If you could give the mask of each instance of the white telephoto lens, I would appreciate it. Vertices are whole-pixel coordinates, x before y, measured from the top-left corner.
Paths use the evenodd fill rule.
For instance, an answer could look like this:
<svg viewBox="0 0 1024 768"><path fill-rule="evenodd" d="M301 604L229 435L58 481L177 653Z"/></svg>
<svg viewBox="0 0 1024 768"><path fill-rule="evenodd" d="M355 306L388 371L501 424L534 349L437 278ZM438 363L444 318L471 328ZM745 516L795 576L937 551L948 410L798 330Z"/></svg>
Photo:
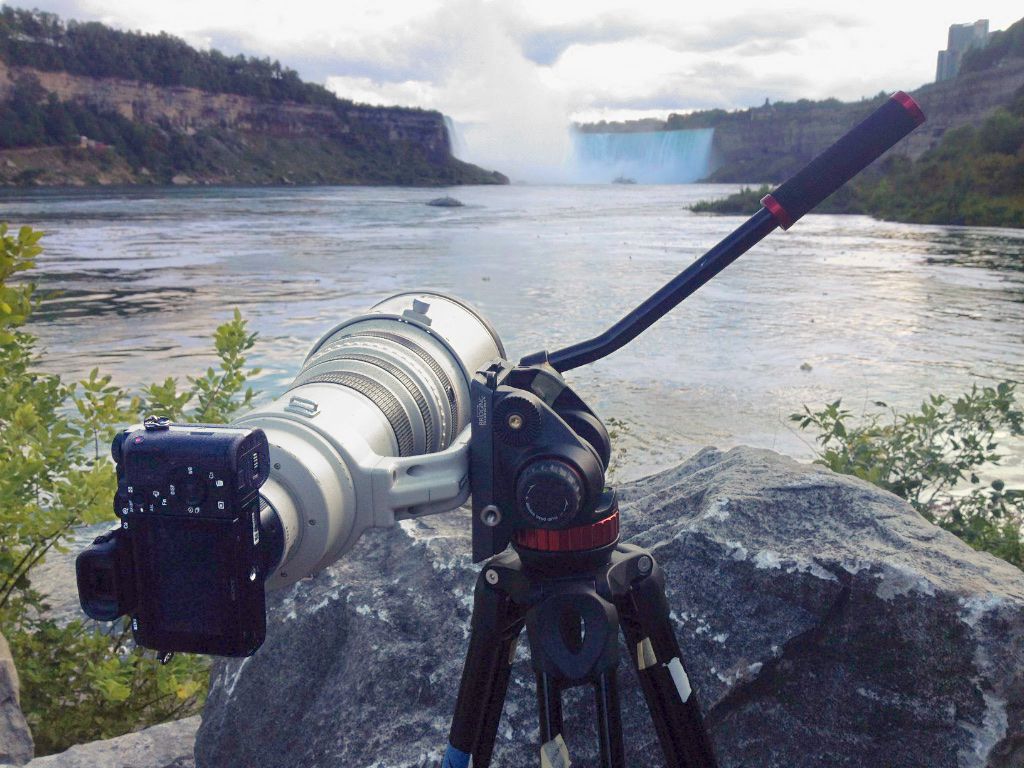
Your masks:
<svg viewBox="0 0 1024 768"><path fill-rule="evenodd" d="M337 325L315 344L290 389L279 398L236 419L236 424L263 429L269 441L271 472L260 493L280 519L284 534L284 551L279 565L267 582L267 588L282 587L328 566L349 550L368 527L394 523L395 515L382 515L374 500L373 470L383 457L412 457L439 453L450 447L470 423L469 385L474 373L493 359L506 356L500 340L486 319L466 302L438 293L422 291L399 294L379 303L363 315Z"/></svg>

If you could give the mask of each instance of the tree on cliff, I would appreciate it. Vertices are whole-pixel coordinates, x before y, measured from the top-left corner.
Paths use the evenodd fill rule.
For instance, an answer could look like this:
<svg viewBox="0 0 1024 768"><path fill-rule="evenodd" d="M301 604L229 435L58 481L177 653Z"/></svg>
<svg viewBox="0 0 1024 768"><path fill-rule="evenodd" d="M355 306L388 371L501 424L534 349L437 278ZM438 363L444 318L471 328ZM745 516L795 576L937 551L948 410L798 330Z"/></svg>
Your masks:
<svg viewBox="0 0 1024 768"><path fill-rule="evenodd" d="M24 66L46 71L59 71L91 77L118 77L152 83L161 86L185 86L216 93L228 93L274 101L288 101L342 108L352 104L338 98L321 86L303 82L295 71L267 58L229 57L217 51L197 51L182 40L166 33L152 34L119 31L96 22L62 21L56 14L6 7L0 10L0 59L12 66Z"/></svg>

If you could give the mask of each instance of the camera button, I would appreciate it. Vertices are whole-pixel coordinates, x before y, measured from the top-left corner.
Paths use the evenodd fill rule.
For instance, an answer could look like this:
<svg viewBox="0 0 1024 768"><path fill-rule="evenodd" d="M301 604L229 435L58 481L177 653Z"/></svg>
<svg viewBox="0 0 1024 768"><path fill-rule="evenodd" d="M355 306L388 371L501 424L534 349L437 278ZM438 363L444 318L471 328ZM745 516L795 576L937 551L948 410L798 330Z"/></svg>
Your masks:
<svg viewBox="0 0 1024 768"><path fill-rule="evenodd" d="M206 488L204 483L198 478L189 478L186 482L184 487L185 501L188 506L197 506L206 498Z"/></svg>

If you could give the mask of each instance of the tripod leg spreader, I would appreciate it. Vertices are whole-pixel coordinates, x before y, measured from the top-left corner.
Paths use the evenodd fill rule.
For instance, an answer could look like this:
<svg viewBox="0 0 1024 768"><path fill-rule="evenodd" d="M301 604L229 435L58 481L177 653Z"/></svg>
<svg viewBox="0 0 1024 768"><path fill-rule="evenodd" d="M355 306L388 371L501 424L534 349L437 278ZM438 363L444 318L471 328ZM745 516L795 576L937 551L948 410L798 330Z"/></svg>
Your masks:
<svg viewBox="0 0 1024 768"><path fill-rule="evenodd" d="M541 723L541 768L560 768L569 764L563 737L561 706L561 691L585 684L592 685L595 692L601 764L604 768L625 768L616 674L619 661L619 621L615 606L595 589L594 574L591 572L542 583L538 598L527 615L527 627L531 657L537 680L538 712Z"/></svg>
<svg viewBox="0 0 1024 768"><path fill-rule="evenodd" d="M537 683L541 768L567 768L570 764L563 732L561 692L586 683L594 687L602 768L625 768L617 673L619 651L618 634L621 627L669 768L715 768L716 764L697 700L684 670L669 616L662 574L646 549L620 543L602 564L554 576L542 571L525 571L516 552L504 552L487 561L477 581L468 650L443 768L488 768L508 686L517 640L525 624Z"/></svg>

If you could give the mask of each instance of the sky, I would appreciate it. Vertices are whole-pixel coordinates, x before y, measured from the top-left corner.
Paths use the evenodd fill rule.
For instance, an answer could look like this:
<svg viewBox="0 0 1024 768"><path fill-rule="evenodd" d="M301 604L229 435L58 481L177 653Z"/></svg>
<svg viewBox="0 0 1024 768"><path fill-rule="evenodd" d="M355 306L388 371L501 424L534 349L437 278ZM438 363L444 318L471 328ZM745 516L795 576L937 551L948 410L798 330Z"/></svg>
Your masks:
<svg viewBox="0 0 1024 768"><path fill-rule="evenodd" d="M567 149L567 126L573 121L619 120L712 108L741 109L773 101L829 98L852 101L884 91L911 90L934 80L937 51L946 47L948 25L989 18L991 30L1004 29L1024 15L1020 0L978 0L974 2L879 0L829 4L814 0L734 0L697 3L606 0L198 0L27 0L9 4L53 12L66 19L101 22L117 28L155 33L164 30L199 48L277 59L308 81L323 84L340 96L364 103L415 106L439 110L455 121L464 158L485 166L522 172L559 164Z"/></svg>

